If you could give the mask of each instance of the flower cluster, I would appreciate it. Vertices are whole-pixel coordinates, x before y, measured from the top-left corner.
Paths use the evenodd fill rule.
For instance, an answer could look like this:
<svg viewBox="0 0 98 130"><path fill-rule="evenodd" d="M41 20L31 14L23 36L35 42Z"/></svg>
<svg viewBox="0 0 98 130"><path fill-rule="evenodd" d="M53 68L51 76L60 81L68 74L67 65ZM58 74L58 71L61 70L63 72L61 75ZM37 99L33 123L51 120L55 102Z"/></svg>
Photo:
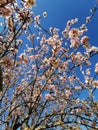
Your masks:
<svg viewBox="0 0 98 130"><path fill-rule="evenodd" d="M36 5L36 0L25 0L25 6L28 8L30 8Z"/></svg>
<svg viewBox="0 0 98 130"><path fill-rule="evenodd" d="M98 63L96 63L95 68L95 72L98 73Z"/></svg>

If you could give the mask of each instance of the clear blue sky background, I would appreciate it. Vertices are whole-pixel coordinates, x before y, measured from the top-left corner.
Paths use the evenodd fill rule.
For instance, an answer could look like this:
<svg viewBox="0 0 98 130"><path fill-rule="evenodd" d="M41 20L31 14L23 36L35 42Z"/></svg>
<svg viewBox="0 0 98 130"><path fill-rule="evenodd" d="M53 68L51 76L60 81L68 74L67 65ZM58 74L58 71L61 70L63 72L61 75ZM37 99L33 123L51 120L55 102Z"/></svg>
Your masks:
<svg viewBox="0 0 98 130"><path fill-rule="evenodd" d="M36 0L36 7L33 9L35 14L42 14L45 10L48 14L47 18L43 21L45 27L49 27L51 26L61 28L59 29L63 30L68 20L75 18L78 18L79 20L80 21L76 24L78 28L81 24L85 23L85 19L90 13L90 9L94 7L95 3L96 0ZM97 46L98 46L98 11L97 11L91 22L88 25L88 29L89 29L87 33L88 37L89 35L90 37L91 44L93 44Z"/></svg>

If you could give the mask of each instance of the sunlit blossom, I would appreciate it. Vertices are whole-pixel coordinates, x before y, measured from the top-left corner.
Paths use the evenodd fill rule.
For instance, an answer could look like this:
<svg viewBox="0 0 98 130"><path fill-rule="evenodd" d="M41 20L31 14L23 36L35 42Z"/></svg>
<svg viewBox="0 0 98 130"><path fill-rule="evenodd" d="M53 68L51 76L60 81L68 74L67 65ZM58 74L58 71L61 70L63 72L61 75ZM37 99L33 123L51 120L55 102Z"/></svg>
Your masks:
<svg viewBox="0 0 98 130"><path fill-rule="evenodd" d="M66 98L69 98L72 94L70 90L66 90L66 95L65 93Z"/></svg>
<svg viewBox="0 0 98 130"><path fill-rule="evenodd" d="M13 66L13 62L11 58L12 57L6 56L3 58L2 58L1 62L2 66L7 67L5 68L9 68Z"/></svg>
<svg viewBox="0 0 98 130"><path fill-rule="evenodd" d="M91 18L89 15L86 19L86 23L90 22Z"/></svg>
<svg viewBox="0 0 98 130"><path fill-rule="evenodd" d="M88 50L91 52L98 52L98 47L93 46Z"/></svg>
<svg viewBox="0 0 98 130"><path fill-rule="evenodd" d="M86 69L86 74L89 75L91 74L90 69Z"/></svg>
<svg viewBox="0 0 98 130"><path fill-rule="evenodd" d="M77 28L72 28L69 32L69 38L72 39L77 37L81 35L79 29Z"/></svg>
<svg viewBox="0 0 98 130"><path fill-rule="evenodd" d="M9 17L11 14L11 10L8 8L6 8L0 7L0 14L6 17Z"/></svg>
<svg viewBox="0 0 98 130"><path fill-rule="evenodd" d="M98 73L98 63L96 63L95 68L95 72Z"/></svg>
<svg viewBox="0 0 98 130"><path fill-rule="evenodd" d="M98 88L98 80L94 80L92 83L93 86L97 88Z"/></svg>
<svg viewBox="0 0 98 130"><path fill-rule="evenodd" d="M7 0L9 1L5 0L0 0L0 5L5 6L13 2L15 2L15 0Z"/></svg>
<svg viewBox="0 0 98 130"><path fill-rule="evenodd" d="M45 94L46 101L47 100L53 100L54 99L52 95L50 94Z"/></svg>
<svg viewBox="0 0 98 130"><path fill-rule="evenodd" d="M68 20L67 24L67 28L69 25L69 27L73 24L75 24L78 20L78 18L74 18L76 19Z"/></svg>
<svg viewBox="0 0 98 130"><path fill-rule="evenodd" d="M43 12L43 17L46 17L47 16L47 12Z"/></svg>
<svg viewBox="0 0 98 130"><path fill-rule="evenodd" d="M90 44L89 46L89 40L88 36L83 36L81 39L81 43L83 43L83 45L87 48L89 48Z"/></svg>
<svg viewBox="0 0 98 130"><path fill-rule="evenodd" d="M25 5L27 8L31 8L36 5L36 0L25 0L26 4Z"/></svg>
<svg viewBox="0 0 98 130"><path fill-rule="evenodd" d="M80 41L78 37L71 40L71 46L70 44L71 49L73 47L79 47Z"/></svg>

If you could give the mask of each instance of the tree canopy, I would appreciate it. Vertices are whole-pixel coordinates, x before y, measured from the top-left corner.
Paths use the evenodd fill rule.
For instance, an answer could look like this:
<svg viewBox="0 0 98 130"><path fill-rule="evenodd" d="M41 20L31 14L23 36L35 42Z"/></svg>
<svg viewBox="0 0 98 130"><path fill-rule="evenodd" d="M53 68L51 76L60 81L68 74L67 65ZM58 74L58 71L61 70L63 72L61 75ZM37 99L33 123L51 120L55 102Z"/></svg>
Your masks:
<svg viewBox="0 0 98 130"><path fill-rule="evenodd" d="M98 89L98 62L95 63L94 67L92 67L92 58L96 58L98 54L98 46L94 46L90 44L90 38L84 34L88 31L87 26L92 19L94 15L97 10L97 0L94 7L90 11L90 15L86 17L86 22L79 27L73 25L78 22L77 18L70 20L66 23L66 27L61 32L59 28L54 27L50 27L49 29L42 27L42 19L47 17L47 12L45 12L41 15L35 15L32 9L36 4L36 0L0 0L0 15L2 16L0 19L3 19L2 28L0 31L0 124L2 130L80 130L84 129L91 130L98 130L98 102L94 96L94 92ZM84 98L80 98L84 91L86 94Z"/></svg>

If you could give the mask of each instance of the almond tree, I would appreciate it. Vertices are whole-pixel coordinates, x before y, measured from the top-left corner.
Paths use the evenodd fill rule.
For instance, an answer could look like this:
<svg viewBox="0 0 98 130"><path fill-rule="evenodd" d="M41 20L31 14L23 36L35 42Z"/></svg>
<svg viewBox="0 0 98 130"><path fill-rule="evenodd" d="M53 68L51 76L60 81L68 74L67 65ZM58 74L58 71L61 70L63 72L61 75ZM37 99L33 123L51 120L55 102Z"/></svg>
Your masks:
<svg viewBox="0 0 98 130"><path fill-rule="evenodd" d="M84 127L88 130L98 130L98 101L94 97L94 93L98 88L98 62L96 63L94 68L92 68L92 62L91 58L95 57L96 58L98 54L98 47L92 46L91 47L89 37L83 34L88 30L86 26L90 21L97 8L96 9L97 3L91 11L91 15L86 18L86 23L77 28L72 26L77 22L79 22L77 18L68 21L65 28L62 32L57 28L50 28L46 30L41 25L41 20L47 16L47 13L45 12L41 15L35 16L30 8L35 5L36 0L20 0L20 2L13 0L0 0L0 12L4 20L4 24L2 24L2 30L0 33L0 121L1 129L6 130L54 130L58 129L63 130L82 130ZM87 93L86 97L83 99L80 97L85 90ZM26 46L23 48L21 47Z"/></svg>

